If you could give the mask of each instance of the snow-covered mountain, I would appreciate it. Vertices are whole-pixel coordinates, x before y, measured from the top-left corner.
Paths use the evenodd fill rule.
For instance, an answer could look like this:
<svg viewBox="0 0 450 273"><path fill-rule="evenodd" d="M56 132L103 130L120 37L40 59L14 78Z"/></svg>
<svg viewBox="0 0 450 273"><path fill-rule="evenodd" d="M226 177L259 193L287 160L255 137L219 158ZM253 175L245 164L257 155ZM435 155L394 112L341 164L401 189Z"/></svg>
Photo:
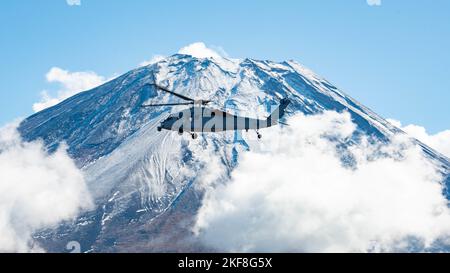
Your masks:
<svg viewBox="0 0 450 273"><path fill-rule="evenodd" d="M157 63L135 69L101 86L74 96L59 104L36 114L23 121L19 129L24 139L28 141L43 139L50 151L54 150L63 142L67 143L70 155L85 173L89 188L95 200L96 209L84 214L74 221L62 224L59 228L38 233L35 238L49 251L65 251L67 242L75 240L80 242L84 251L198 251L209 250L188 235L203 196L202 188L196 186L198 175L209 162L205 154L214 155L225 168L229 174L239 161L240 155L249 149L252 133L230 132L202 135L194 142L188 135L180 137L176 132L158 132L155 127L172 111L182 110L183 106L173 107L141 108L144 103L164 103L178 101L176 97L160 92L145 84L153 83L155 74L157 82L192 98L212 100L215 107L225 107L241 115L261 118L269 115L278 102L278 96L289 97L293 102L288 108L290 116L300 112L309 115L327 110L348 111L358 127L358 134L372 136L382 141L388 141L390 136L401 131L385 120L344 93L327 81L295 61L275 62L249 59L233 60L222 58L196 58L189 55L176 54ZM430 158L438 165L449 183L450 163L446 157L418 142ZM221 179L226 182L226 175Z"/></svg>

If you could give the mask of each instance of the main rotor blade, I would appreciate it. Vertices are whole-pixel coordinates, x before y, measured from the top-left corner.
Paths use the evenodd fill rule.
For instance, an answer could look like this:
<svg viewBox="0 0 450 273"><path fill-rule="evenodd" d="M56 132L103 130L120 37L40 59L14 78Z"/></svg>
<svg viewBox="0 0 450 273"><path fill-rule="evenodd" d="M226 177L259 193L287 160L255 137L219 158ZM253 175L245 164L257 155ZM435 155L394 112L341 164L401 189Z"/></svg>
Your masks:
<svg viewBox="0 0 450 273"><path fill-rule="evenodd" d="M150 84L153 85L157 88L161 90L174 95L180 98L185 100L194 102L194 99L190 98L185 96L172 91L167 89L167 88L159 86L160 85L154 84Z"/></svg>
<svg viewBox="0 0 450 273"><path fill-rule="evenodd" d="M170 106L187 105L192 105L193 103L194 102L190 102L186 103L174 103L162 104L158 104L144 105L140 106L144 108L147 107L153 107L166 106Z"/></svg>

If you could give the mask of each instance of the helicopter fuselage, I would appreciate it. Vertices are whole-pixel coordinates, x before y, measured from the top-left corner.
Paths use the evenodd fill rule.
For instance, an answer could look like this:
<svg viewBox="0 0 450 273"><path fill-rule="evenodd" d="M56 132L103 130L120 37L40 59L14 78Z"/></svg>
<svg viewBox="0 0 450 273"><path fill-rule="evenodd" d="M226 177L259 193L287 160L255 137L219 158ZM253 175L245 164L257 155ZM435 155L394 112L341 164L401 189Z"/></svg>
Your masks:
<svg viewBox="0 0 450 273"><path fill-rule="evenodd" d="M191 133L194 132L218 132L236 130L257 130L278 124L277 120L267 119L258 119L234 115L228 113L223 111L202 106L195 106L179 112L172 114L159 125L158 130L163 130L161 129L176 131L180 133L187 132Z"/></svg>
<svg viewBox="0 0 450 273"><path fill-rule="evenodd" d="M185 105L193 105L193 106L180 112L169 115L157 128L158 131L165 130L177 131L181 135L185 132L191 133L193 139L197 138L197 132L218 132L236 130L257 130L258 138L262 138L258 130L264 128L270 127L279 123L279 119L283 117L286 109L291 101L287 98L280 99L280 104L267 119L258 119L234 115L221 110L205 107L212 100L196 100L170 90L155 83L145 85L152 86L157 89L173 95L188 102L173 103L153 104L144 105L141 107L161 107ZM154 76L154 83L156 81Z"/></svg>

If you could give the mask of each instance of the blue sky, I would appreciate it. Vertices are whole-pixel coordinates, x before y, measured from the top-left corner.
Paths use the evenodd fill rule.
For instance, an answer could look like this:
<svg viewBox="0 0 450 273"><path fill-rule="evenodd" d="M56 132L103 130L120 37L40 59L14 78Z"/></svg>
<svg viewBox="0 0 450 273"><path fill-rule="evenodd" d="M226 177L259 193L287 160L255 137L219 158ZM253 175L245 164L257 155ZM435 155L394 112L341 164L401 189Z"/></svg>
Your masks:
<svg viewBox="0 0 450 273"><path fill-rule="evenodd" d="M126 72L156 54L171 55L182 47L201 40L210 46L223 48L230 56L238 58L247 57L279 61L293 59L303 63L382 116L397 119L406 124L412 123L425 126L430 132L438 132L450 128L450 49L450 0L382 0L381 6L369 6L365 0L255 1L215 1L81 0L81 5L68 5L65 0L3 0L0 12L0 125L19 117L25 117L33 113L32 105L40 100L41 90L58 90L57 84L48 83L45 76L53 66L72 71L93 71L99 75L108 77Z"/></svg>

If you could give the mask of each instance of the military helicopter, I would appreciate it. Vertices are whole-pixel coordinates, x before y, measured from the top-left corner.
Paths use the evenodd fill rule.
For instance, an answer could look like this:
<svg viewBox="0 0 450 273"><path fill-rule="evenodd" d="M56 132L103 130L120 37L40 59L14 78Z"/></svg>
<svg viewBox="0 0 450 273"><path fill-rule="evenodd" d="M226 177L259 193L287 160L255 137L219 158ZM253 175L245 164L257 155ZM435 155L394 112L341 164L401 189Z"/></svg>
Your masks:
<svg viewBox="0 0 450 273"><path fill-rule="evenodd" d="M207 132L217 132L237 130L256 130L258 139L263 138L258 129L267 128L279 124L285 124L279 120L284 116L286 109L290 103L289 98L282 98L279 105L267 119L257 119L229 114L225 111L208 107L207 106L212 100L195 100L170 90L155 83L146 84L155 88L173 95L186 101L177 103L157 104L142 105L142 107L159 107L166 106L191 105L193 106L180 112L171 114L164 120L160 124L157 128L158 131L166 130L177 131L180 136L185 132L190 133L193 140L197 139L198 133Z"/></svg>

